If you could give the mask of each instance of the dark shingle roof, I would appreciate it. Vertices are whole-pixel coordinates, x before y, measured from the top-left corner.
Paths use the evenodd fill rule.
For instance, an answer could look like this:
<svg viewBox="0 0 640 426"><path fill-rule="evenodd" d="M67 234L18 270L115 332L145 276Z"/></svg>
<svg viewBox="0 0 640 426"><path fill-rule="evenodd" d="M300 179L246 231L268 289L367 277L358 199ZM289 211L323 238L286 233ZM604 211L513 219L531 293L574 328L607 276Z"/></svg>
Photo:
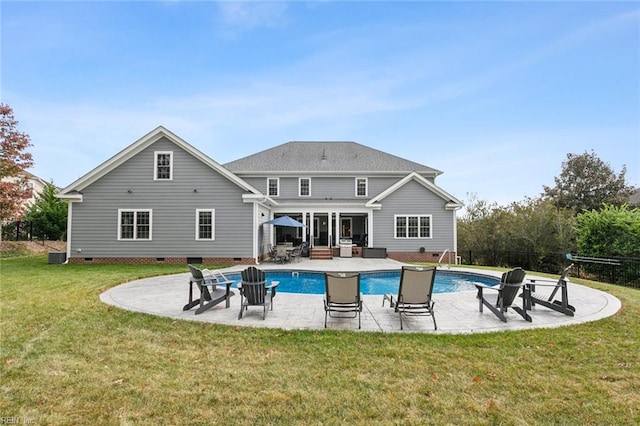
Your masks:
<svg viewBox="0 0 640 426"><path fill-rule="evenodd" d="M304 142L292 141L231 162L224 165L228 170L237 173L268 172L300 172L304 173L317 172L391 172L406 173L415 172L437 176L443 172L424 165L353 142L337 142L333 141L321 142Z"/></svg>

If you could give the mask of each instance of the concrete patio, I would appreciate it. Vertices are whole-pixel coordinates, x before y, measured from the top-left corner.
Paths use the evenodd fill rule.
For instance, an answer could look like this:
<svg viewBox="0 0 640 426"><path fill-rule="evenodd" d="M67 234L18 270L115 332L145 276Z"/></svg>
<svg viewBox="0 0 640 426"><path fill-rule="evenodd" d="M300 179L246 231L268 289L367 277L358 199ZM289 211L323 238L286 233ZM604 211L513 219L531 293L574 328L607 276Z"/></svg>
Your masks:
<svg viewBox="0 0 640 426"><path fill-rule="evenodd" d="M435 331L430 317L414 317L404 321L404 331L400 330L399 317L388 304L382 308L382 295L363 295L362 328L358 330L357 319L329 319L327 328L374 332L413 332L445 334L490 332L566 326L597 320L614 315L621 307L621 302L610 294L584 286L569 283L569 300L576 308L575 316L571 317L540 306L535 306L530 313L534 322L528 323L511 310L507 313L508 323L503 323L489 311L479 312L475 291L440 294L435 294L435 315L439 330ZM239 320L240 298L236 289L228 310L222 303L199 315L194 315L195 308L185 312L181 309L188 301L189 282L190 273L180 274L143 279L121 284L104 292L100 297L103 302L123 309L177 319L247 327L265 327L287 329L324 329L323 295L297 294L278 292L275 297L273 310L269 311L266 319L262 320L262 308L250 307ZM262 269L293 269L315 271L364 271L400 269L403 263L388 259L338 258L331 260L311 260L303 257L299 262L283 265L268 263L257 265ZM221 271L241 271L245 265L228 268ZM500 276L498 272L478 271L482 274ZM526 278L535 278L534 274L528 274ZM457 270L446 265L441 268Z"/></svg>

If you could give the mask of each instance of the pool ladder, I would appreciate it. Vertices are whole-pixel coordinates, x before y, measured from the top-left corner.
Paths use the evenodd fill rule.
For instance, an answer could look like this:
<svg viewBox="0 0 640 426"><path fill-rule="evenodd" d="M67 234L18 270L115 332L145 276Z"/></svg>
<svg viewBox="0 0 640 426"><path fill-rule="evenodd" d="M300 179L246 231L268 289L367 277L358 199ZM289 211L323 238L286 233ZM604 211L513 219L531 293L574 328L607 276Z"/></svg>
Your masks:
<svg viewBox="0 0 640 426"><path fill-rule="evenodd" d="M441 256L440 257L438 262L438 266L440 267L445 256L446 255L448 254L448 257L447 268L450 269L450 266L452 253L449 249L445 249Z"/></svg>

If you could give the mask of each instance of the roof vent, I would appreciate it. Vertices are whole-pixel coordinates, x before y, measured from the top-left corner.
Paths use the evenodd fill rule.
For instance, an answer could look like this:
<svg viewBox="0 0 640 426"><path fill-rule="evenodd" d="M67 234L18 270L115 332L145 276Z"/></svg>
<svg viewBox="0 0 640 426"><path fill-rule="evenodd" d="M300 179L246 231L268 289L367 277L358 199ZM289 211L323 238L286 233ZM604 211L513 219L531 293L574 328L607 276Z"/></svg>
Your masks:
<svg viewBox="0 0 640 426"><path fill-rule="evenodd" d="M323 153L321 159L321 160L325 160L327 159L325 151L325 149L323 149Z"/></svg>

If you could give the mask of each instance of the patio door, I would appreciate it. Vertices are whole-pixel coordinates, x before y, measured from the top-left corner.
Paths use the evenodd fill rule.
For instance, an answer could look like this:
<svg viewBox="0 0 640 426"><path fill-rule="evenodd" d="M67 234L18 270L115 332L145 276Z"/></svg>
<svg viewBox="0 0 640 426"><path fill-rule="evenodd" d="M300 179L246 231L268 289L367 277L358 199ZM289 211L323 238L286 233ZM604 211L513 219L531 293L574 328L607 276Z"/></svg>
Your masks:
<svg viewBox="0 0 640 426"><path fill-rule="evenodd" d="M314 215L314 246L329 246L328 235L329 226L328 223L328 215Z"/></svg>

